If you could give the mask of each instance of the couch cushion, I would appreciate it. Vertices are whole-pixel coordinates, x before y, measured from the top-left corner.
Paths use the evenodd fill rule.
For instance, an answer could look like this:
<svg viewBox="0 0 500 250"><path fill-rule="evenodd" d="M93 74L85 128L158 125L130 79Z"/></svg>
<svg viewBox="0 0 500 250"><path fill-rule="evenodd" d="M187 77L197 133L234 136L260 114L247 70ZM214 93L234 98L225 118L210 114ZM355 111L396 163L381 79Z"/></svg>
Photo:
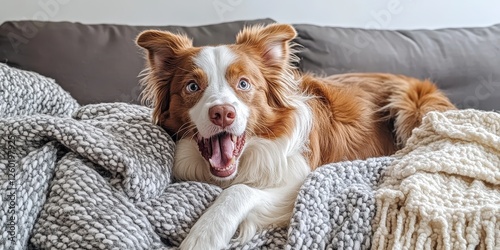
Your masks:
<svg viewBox="0 0 500 250"><path fill-rule="evenodd" d="M461 108L476 108L485 110L500 109L500 24L491 27L475 28L462 28L431 30L398 30L394 31L351 28L322 27L313 25L295 25L299 35L296 42L303 46L302 51L299 55L301 59L300 68L304 71L327 75L350 72L384 72L408 75L419 78L429 78L438 84L456 105Z"/></svg>
<svg viewBox="0 0 500 250"><path fill-rule="evenodd" d="M273 23L272 19L260 19L262 20L240 21L195 27L165 26L158 27L115 25L87 25L78 23L62 22L16 21L3 23L0 27L0 61L21 69L33 71L55 79L65 90L69 91L80 104L121 101L126 102L139 103L139 96L141 89L138 83L138 75L145 65L143 57L143 51L135 45L134 41L139 32L146 29L158 29L184 33L193 38L194 45L214 45L234 42L237 32L245 26L258 23Z"/></svg>

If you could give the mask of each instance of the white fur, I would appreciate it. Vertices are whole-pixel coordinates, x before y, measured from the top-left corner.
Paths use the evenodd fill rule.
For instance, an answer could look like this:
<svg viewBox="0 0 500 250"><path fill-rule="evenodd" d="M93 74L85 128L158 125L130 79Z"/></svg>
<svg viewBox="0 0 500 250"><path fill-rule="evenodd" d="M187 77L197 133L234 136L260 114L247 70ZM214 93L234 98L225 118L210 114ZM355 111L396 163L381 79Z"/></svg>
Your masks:
<svg viewBox="0 0 500 250"><path fill-rule="evenodd" d="M207 138L219 133L223 132L221 128L213 124L209 119L208 110L215 105L228 104L234 106L237 115L232 125L227 128L226 131L236 135L240 135L244 133L249 115L249 108L242 102L238 99L234 91L229 85L225 77L228 66L234 61L236 57L232 51L225 46L219 46L217 47L206 47L202 49L195 59L195 64L203 70L207 74L208 80L208 86L204 91L202 98L198 102L189 112L191 120L193 121L202 137Z"/></svg>
<svg viewBox="0 0 500 250"><path fill-rule="evenodd" d="M211 176L208 165L199 153L196 142L191 139L182 139L177 142L173 172L175 177L185 180L195 180L216 184L225 188L218 198L205 212L191 229L190 233L181 245L180 249L220 249L225 247L233 236L239 226L239 236L242 241L248 241L258 230L274 225L282 226L289 222L297 192L310 170L305 157L312 120L312 113L306 103L307 97L297 96L289 98L296 108L294 124L294 130L291 136L272 140L252 137L248 139L238 163L238 173L233 180L222 181L214 180ZM202 126L203 132L210 135L211 130L206 128L204 124L208 122L207 107L219 102L229 102L237 107L237 112L242 112L241 117L248 119L250 111L236 96L224 78L225 74L225 69L234 59L234 55L225 47L205 48L196 60L197 64L205 70L209 76L210 87L190 114L196 125ZM246 120L242 119L244 123L243 130L246 125ZM234 129L239 129L240 125L236 125Z"/></svg>

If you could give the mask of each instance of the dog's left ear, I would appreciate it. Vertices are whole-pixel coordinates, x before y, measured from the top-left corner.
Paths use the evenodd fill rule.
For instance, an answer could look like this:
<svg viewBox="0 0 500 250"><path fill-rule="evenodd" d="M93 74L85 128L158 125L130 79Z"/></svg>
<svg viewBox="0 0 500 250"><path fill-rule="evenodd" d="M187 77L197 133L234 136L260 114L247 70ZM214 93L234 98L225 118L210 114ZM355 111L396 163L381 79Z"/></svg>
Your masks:
<svg viewBox="0 0 500 250"><path fill-rule="evenodd" d="M291 25L283 24L272 24L264 27L260 26L246 27L237 35L236 43L240 45L248 46L252 49L256 49L260 54L263 59L263 63L269 66L283 66L288 64L291 56L290 45L290 41L298 35L295 30Z"/></svg>

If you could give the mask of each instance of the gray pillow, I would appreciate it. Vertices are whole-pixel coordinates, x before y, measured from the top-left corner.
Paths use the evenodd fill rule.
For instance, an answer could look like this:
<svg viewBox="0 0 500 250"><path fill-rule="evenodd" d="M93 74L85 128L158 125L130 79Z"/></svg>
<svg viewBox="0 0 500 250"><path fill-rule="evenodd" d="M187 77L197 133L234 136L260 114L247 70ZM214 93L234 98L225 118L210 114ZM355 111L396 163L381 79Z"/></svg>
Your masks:
<svg viewBox="0 0 500 250"><path fill-rule="evenodd" d="M5 22L0 27L0 62L4 62L11 66L36 72L55 79L64 89L68 91L82 104L118 101L136 103L140 103L139 96L141 89L138 83L138 75L145 65L142 51L134 43L135 39L139 32L146 29L158 29L185 33L193 39L195 45L214 45L234 42L236 34L246 25L272 23L273 19L260 19L262 20L240 21L194 27L168 26L136 26L103 24L95 25L87 25L79 23L61 22L22 21Z"/></svg>
<svg viewBox="0 0 500 250"><path fill-rule="evenodd" d="M486 110L500 110L500 24L491 27L475 28L461 28L430 30L371 30L352 28L323 27L312 25L295 25L299 35L296 40L302 47L300 69L320 74L336 74L350 72L384 72L407 75L419 78L428 78L437 83L457 106L461 108L476 108Z"/></svg>

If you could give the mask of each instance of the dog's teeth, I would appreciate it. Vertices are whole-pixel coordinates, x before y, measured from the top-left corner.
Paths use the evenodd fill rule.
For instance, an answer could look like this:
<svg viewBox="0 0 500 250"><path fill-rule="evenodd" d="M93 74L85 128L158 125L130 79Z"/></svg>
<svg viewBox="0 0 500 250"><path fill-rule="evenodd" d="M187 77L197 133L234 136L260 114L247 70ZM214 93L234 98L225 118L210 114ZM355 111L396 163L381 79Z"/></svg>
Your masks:
<svg viewBox="0 0 500 250"><path fill-rule="evenodd" d="M235 163L235 159L234 156L231 160L230 164L222 170L225 171L226 171L233 168L234 166L233 164Z"/></svg>
<svg viewBox="0 0 500 250"><path fill-rule="evenodd" d="M234 143L235 141L236 143L237 137L236 135L232 135L232 138L231 138Z"/></svg>

